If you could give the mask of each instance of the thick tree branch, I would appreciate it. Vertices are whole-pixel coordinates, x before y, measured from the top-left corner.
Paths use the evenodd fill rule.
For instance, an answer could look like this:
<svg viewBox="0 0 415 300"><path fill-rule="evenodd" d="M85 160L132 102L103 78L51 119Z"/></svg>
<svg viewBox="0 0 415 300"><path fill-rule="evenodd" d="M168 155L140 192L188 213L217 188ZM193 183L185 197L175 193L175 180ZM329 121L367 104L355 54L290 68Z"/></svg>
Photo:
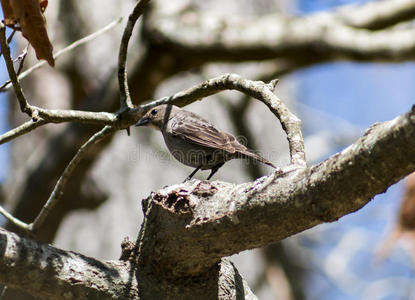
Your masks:
<svg viewBox="0 0 415 300"><path fill-rule="evenodd" d="M182 282L162 282L162 279L145 273L140 269L126 261L110 261L104 262L72 252L66 251L22 237L0 228L0 283L6 284L11 287L23 290L38 298L47 299L88 300L127 299L135 300L170 299L212 299L235 300L239 299L256 300L249 288L232 263L225 259L203 277L183 278ZM201 286L198 281L203 282Z"/></svg>
<svg viewBox="0 0 415 300"><path fill-rule="evenodd" d="M129 292L124 289L129 282L129 274L126 270L128 263L122 261L105 263L71 252L64 251L51 246L20 237L15 234L0 228L0 282L9 286L24 290L40 298L51 299L63 298L68 299L117 299ZM134 288L130 282L131 294Z"/></svg>
<svg viewBox="0 0 415 300"><path fill-rule="evenodd" d="M339 12L316 14L303 17L285 17L281 15L267 15L260 18L248 20L244 18L239 19L218 17L214 20L212 15L191 11L193 17L185 18L173 9L169 10L163 7L154 9L150 19L145 28L147 33L146 37L153 43L174 52L176 56L184 56L196 61L228 61L255 60L275 58L283 58L291 60L308 58L310 61L321 60L329 61L334 60L394 61L413 60L415 56L415 28L396 30L392 29L375 32L368 31L363 25L381 26L374 23L372 14L355 24L361 24L364 29L349 26L343 22ZM403 3L402 5L395 5L396 9L381 22L392 22L393 17L405 15L405 20L415 14L412 7L407 15L401 13L402 9L411 5ZM376 7L376 11L383 11L388 6L387 1L381 1Z"/></svg>
<svg viewBox="0 0 415 300"><path fill-rule="evenodd" d="M141 239L146 241L140 254L140 262L152 265L161 272L166 272L174 276L194 275L204 271L214 265L222 257L277 241L321 223L334 221L343 216L359 209L369 202L376 194L384 192L388 187L415 170L415 109L391 121L375 125L368 129L364 136L346 149L323 162L308 169L301 168L287 172L275 173L252 182L238 185L224 182L210 182L194 180L186 183L167 187L151 195L143 205L146 217L152 221L146 223Z"/></svg>
<svg viewBox="0 0 415 300"><path fill-rule="evenodd" d="M415 0L384 0L382 1L374 1L366 3L362 5L353 5L342 7L333 14L333 17L347 25L355 27L373 30L377 30L386 28L402 22L408 21L415 18Z"/></svg>

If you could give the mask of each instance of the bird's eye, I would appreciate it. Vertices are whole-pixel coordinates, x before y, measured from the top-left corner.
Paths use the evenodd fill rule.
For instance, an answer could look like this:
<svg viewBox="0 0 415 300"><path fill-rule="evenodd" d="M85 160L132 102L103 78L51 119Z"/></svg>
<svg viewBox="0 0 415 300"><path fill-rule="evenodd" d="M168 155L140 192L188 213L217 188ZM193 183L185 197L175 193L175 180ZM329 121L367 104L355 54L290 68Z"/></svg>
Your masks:
<svg viewBox="0 0 415 300"><path fill-rule="evenodd" d="M158 111L156 110L158 109L153 109L151 112L152 115L156 115Z"/></svg>

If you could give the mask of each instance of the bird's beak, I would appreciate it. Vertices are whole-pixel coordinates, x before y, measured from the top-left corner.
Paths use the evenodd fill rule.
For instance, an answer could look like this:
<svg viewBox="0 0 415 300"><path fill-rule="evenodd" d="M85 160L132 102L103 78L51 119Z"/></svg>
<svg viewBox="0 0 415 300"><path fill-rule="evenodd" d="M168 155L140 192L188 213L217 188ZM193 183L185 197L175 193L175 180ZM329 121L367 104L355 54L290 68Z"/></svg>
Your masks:
<svg viewBox="0 0 415 300"><path fill-rule="evenodd" d="M150 121L148 117L145 117L141 119L134 125L137 126L144 126L148 125Z"/></svg>

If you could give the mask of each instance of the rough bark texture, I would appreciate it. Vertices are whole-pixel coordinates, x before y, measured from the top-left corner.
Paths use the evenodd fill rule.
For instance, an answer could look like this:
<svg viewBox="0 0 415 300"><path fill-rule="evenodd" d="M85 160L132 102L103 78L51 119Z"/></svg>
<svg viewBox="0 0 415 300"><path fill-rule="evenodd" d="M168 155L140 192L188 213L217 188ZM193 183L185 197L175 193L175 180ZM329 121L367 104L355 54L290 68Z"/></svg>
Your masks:
<svg viewBox="0 0 415 300"><path fill-rule="evenodd" d="M225 259L214 266L207 272L199 276L183 278L170 278L147 273L148 268L139 268L127 261L110 261L104 262L72 252L64 251L48 245L24 238L0 228L0 282L6 283L10 287L21 289L31 294L44 299L85 299L89 300L98 299L214 299L257 299L253 294L232 263Z"/></svg>

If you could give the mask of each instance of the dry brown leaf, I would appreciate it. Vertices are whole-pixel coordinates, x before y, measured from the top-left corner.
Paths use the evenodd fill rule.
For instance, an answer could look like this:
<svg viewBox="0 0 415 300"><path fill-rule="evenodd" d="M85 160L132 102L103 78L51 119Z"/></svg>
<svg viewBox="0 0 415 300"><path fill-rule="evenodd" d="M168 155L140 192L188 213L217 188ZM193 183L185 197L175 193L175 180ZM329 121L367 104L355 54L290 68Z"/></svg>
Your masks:
<svg viewBox="0 0 415 300"><path fill-rule="evenodd" d="M1 2L3 13L5 20L5 25L10 26L14 25L18 22L17 21L14 15L13 10L10 4L9 0L1 0Z"/></svg>
<svg viewBox="0 0 415 300"><path fill-rule="evenodd" d="M44 11L48 3L48 0L1 0L6 25L11 26L15 25L19 23L24 37L28 40L35 50L38 59L44 59L52 66L54 66L54 60L52 52L53 48L49 40L45 24L45 20L42 11Z"/></svg>

